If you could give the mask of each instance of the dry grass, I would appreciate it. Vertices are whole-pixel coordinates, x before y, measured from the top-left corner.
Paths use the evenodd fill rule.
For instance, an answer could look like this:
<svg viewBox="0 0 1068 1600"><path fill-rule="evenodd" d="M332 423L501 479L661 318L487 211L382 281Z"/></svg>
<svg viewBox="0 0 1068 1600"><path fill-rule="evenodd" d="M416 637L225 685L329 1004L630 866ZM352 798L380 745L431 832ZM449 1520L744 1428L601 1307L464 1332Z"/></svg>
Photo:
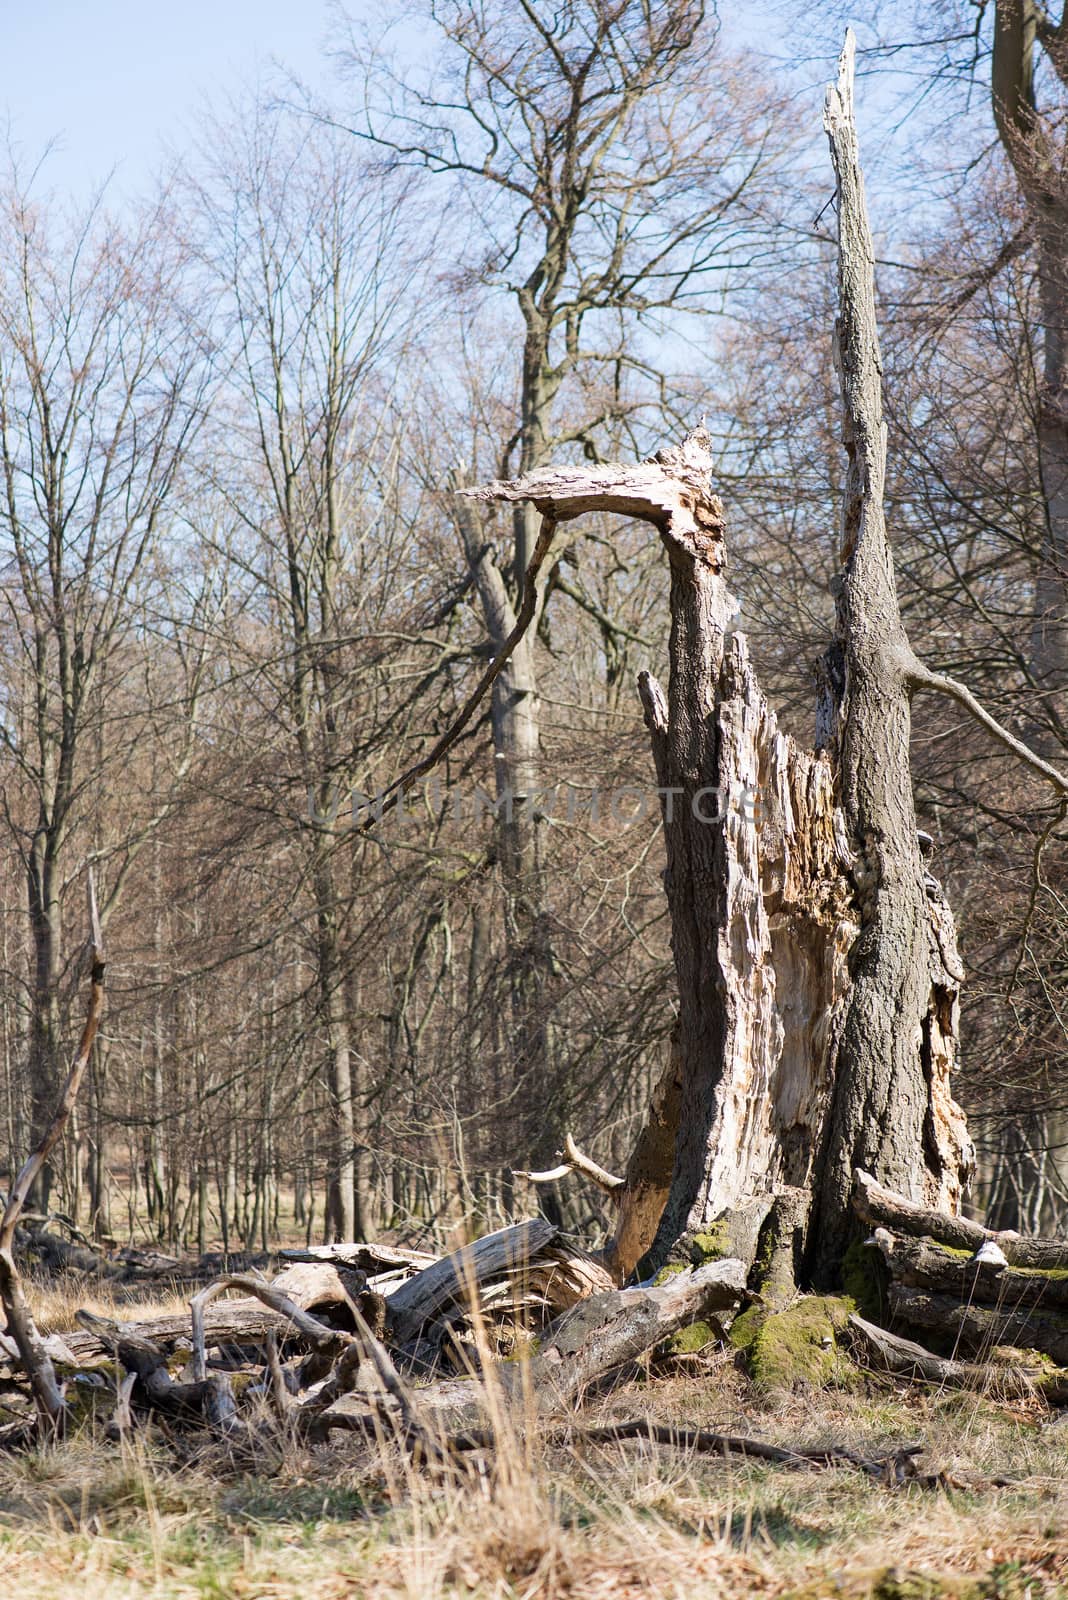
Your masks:
<svg viewBox="0 0 1068 1600"><path fill-rule="evenodd" d="M1033 1600L1068 1593L1068 1491L1064 1431L1032 1415L969 1396L887 1391L826 1392L769 1407L723 1362L627 1384L585 1410L585 1420L635 1415L754 1432L779 1442L839 1441L873 1447L923 1438L931 1460L974 1487L886 1489L851 1471L798 1472L667 1451L641 1443L545 1449L528 1428L513 1431L482 1479L466 1487L415 1479L400 1457L381 1457L350 1435L314 1452L289 1447L257 1476L214 1461L180 1465L162 1443L106 1447L83 1434L51 1454L0 1459L0 1576L7 1588L41 1597L92 1596L333 1597L618 1597L848 1597L899 1600L958 1595L974 1600ZM981 1486L995 1473L1012 1477L1012 1488Z"/></svg>
<svg viewBox="0 0 1068 1600"><path fill-rule="evenodd" d="M144 1318L188 1314L189 1289L175 1289L163 1281L151 1297L146 1297L143 1286L126 1286L103 1280L88 1280L81 1274L53 1274L36 1277L30 1273L25 1280L27 1295L38 1327L45 1333L63 1332L75 1327L75 1311L84 1308L100 1316L117 1319Z"/></svg>

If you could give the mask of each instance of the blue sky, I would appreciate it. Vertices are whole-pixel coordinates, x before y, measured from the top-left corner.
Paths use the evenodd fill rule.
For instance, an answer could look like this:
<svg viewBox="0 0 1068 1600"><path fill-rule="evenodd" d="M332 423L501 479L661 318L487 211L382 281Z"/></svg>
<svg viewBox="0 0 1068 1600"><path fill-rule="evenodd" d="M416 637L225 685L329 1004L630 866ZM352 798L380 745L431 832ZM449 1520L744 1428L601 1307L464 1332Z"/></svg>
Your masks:
<svg viewBox="0 0 1068 1600"><path fill-rule="evenodd" d="M328 99L337 91L323 48L331 23L331 0L0 0L0 134L6 118L25 169L53 139L58 143L45 168L43 187L82 203L114 171L109 195L113 204L146 192L169 147L180 151L190 145L203 107L258 83L266 88L282 81L278 62ZM759 57L770 76L798 86L798 122L809 134L815 159L826 161L819 109L823 86L832 76L840 29L815 8L811 40L791 39L781 25L789 8L779 0L754 5L748 0L727 0L722 9L729 35ZM863 61L858 89L858 120L873 198L880 195L883 163L894 168L904 140L892 111L902 87L892 68L876 77L865 76ZM379 0L345 0L354 18L380 12ZM792 71L783 56L802 43L816 53ZM416 55L427 41L414 27L404 43ZM395 37L406 36L403 22Z"/></svg>
<svg viewBox="0 0 1068 1600"><path fill-rule="evenodd" d="M328 0L34 0L0 0L2 30L0 106L25 159L34 159L54 136L61 141L46 169L48 187L83 198L116 167L116 188L126 195L143 189L160 163L166 141L181 149L206 97L218 99L245 83L272 78L272 59L279 59L311 84L324 84L328 73L320 50L328 27Z"/></svg>

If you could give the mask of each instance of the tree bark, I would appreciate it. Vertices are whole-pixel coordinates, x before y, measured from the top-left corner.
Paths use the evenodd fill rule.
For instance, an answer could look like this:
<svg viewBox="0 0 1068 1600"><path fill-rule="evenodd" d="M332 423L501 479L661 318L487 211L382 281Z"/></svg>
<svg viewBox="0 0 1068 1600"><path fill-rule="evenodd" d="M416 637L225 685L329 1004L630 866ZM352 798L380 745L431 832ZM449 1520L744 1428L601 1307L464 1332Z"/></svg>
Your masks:
<svg viewBox="0 0 1068 1600"><path fill-rule="evenodd" d="M1041 494L1045 510L1045 529L1035 578L1030 659L1038 697L1035 721L1051 746L1051 733L1065 734L1060 698L1068 685L1068 192L1059 147L1060 133L1039 115L1035 90L1035 46L1039 34L1054 71L1064 84L1068 71L1068 31L1064 17L1058 26L1040 14L1032 0L996 0L991 75L992 110L1001 144L1011 163L1034 224L1037 246L1042 352L1042 380L1038 400L1037 437Z"/></svg>
<svg viewBox="0 0 1068 1600"><path fill-rule="evenodd" d="M849 1202L853 1169L862 1166L913 1199L955 1211L973 1163L972 1147L948 1086L955 1050L960 967L949 910L939 892L930 900L917 836L909 759L911 651L902 625L883 509L886 444L874 286L874 260L853 112L853 38L849 35L840 61L838 82L828 90L825 119L837 181L840 310L835 332L836 363L840 375L847 461L841 534L836 639L826 668L834 699L833 739L861 930L850 952L851 988L844 1015L825 1150L822 1154L813 1226L812 1269L816 1283L833 1283L855 1228Z"/></svg>

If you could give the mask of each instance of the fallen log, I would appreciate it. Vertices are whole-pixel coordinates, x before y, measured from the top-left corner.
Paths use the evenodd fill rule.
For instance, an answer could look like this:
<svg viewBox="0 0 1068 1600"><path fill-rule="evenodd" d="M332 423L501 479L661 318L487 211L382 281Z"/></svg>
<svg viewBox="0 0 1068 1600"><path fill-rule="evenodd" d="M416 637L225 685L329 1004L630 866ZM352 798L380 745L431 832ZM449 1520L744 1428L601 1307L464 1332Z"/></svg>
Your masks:
<svg viewBox="0 0 1068 1600"><path fill-rule="evenodd" d="M418 1272L436 1263L440 1258L437 1254L398 1247L358 1242L283 1248L278 1251L279 1259L292 1264L310 1264L325 1263L343 1266L362 1271L369 1276L400 1270Z"/></svg>
<svg viewBox="0 0 1068 1600"><path fill-rule="evenodd" d="M1068 1403L1068 1371L1052 1371L1039 1365L1003 1365L990 1362L972 1362L937 1356L916 1342L889 1332L853 1313L848 1324L853 1351L875 1367L911 1381L920 1381L937 1386L981 1392L1005 1400L1033 1398L1037 1394L1056 1406Z"/></svg>
<svg viewBox="0 0 1068 1600"><path fill-rule="evenodd" d="M1040 1306L1068 1307L1068 1274L1031 1267L1014 1267L997 1260L966 1254L928 1238L892 1235L886 1228L878 1228L869 1243L879 1250L894 1280L907 1286L924 1288L959 1296L969 1301L994 1302L1000 1307Z"/></svg>
<svg viewBox="0 0 1068 1600"><path fill-rule="evenodd" d="M1068 1367L1068 1316L1034 1306L1017 1309L1010 1306L987 1306L963 1303L951 1296L892 1282L889 1291L889 1304L894 1318L912 1328L920 1328L936 1334L969 1352L988 1350L998 1345L1037 1350L1051 1357L1058 1365Z"/></svg>
<svg viewBox="0 0 1068 1600"><path fill-rule="evenodd" d="M895 1232L915 1237L927 1237L949 1247L975 1252L988 1241L998 1246L1011 1266L1049 1271L1068 1270L1068 1243L1040 1238L1025 1237L1013 1231L994 1232L969 1219L918 1205L879 1184L869 1173L859 1168L854 1170L853 1205L859 1216L873 1226L882 1225Z"/></svg>
<svg viewBox="0 0 1068 1600"><path fill-rule="evenodd" d="M475 1380L446 1380L415 1390L420 1410L448 1433L480 1427L503 1406L521 1402L525 1413L546 1416L559 1412L596 1381L660 1343L683 1326L735 1306L745 1289L745 1263L729 1258L677 1274L661 1286L617 1290L591 1297L564 1314L543 1335L536 1354L526 1359L494 1367ZM368 1407L355 1396L347 1396L316 1419L322 1433L336 1427L366 1431Z"/></svg>
<svg viewBox="0 0 1068 1600"><path fill-rule="evenodd" d="M157 1345L120 1324L84 1311L78 1314L106 1348L136 1380L131 1398L147 1408L178 1421L201 1421L224 1431L229 1430L237 1420L236 1403L229 1377L223 1373L214 1373L192 1383L174 1380L168 1371L166 1353Z"/></svg>
<svg viewBox="0 0 1068 1600"><path fill-rule="evenodd" d="M459 1249L416 1274L386 1297L387 1317L393 1342L403 1345L416 1338L425 1324L459 1301L477 1303L479 1286L502 1274L512 1275L528 1267L534 1257L555 1239L557 1230L546 1220L537 1218L497 1231Z"/></svg>
<svg viewBox="0 0 1068 1600"><path fill-rule="evenodd" d="M270 1329L285 1334L287 1319L254 1295L216 1303L205 1307L204 1328L207 1345L263 1343ZM284 1270L271 1281L274 1288L291 1299L303 1312L348 1306L349 1296L336 1268L329 1264L300 1263ZM133 1337L145 1339L167 1350L192 1339L191 1318L187 1312L117 1324ZM79 1311L77 1317L81 1330L63 1334L63 1341L77 1365L86 1365L106 1357L109 1351L96 1330L96 1319Z"/></svg>
<svg viewBox="0 0 1068 1600"><path fill-rule="evenodd" d="M249 1275L230 1275L219 1279L196 1294L190 1302L192 1351L194 1379L202 1381L207 1377L207 1344L206 1311L215 1297L231 1288L245 1289L249 1296L259 1301L296 1332L302 1341L318 1354L332 1356L349 1341L347 1333L323 1323L296 1301L276 1279L270 1285ZM357 1315L355 1306L341 1285L346 1309L351 1316ZM294 1268L293 1272L307 1273L307 1268Z"/></svg>
<svg viewBox="0 0 1068 1600"><path fill-rule="evenodd" d="M328 1247L335 1259L297 1261L272 1278L270 1287L291 1299L302 1312L335 1310L342 1326L351 1326L351 1295L355 1288L376 1292L388 1287L385 1305L395 1344L412 1341L424 1325L459 1303L470 1304L496 1277L522 1274L523 1287L531 1291L531 1305L547 1305L551 1311L561 1311L592 1292L611 1287L610 1275L587 1253L555 1243L555 1228L540 1218L494 1233L440 1260L429 1256L430 1265L398 1284L393 1281L396 1269L392 1256L404 1254L406 1271L416 1264L421 1252L377 1252L377 1247ZM271 1329L280 1335L294 1332L292 1322L260 1297L258 1291L235 1300L213 1300L204 1290L196 1297L204 1306L203 1332L207 1346L262 1344ZM168 1350L193 1338L190 1318L185 1313L123 1323L132 1336L144 1338ZM108 1351L91 1325L79 1317L80 1329L62 1336L72 1364L88 1365L106 1358ZM381 1262L387 1270L363 1282L342 1275L359 1256L348 1252L367 1251L365 1259ZM517 1291L504 1281L496 1296L503 1309L512 1307Z"/></svg>

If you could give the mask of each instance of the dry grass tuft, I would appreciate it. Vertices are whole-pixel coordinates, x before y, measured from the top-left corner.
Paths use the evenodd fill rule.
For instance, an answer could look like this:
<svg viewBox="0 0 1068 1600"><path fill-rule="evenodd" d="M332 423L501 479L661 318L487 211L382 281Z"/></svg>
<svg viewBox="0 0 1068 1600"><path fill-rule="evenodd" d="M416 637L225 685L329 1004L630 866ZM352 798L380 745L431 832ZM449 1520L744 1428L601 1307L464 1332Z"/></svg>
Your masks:
<svg viewBox="0 0 1068 1600"><path fill-rule="evenodd" d="M188 1313L188 1290L172 1288L163 1281L151 1297L145 1297L142 1288L111 1283L106 1280L88 1280L81 1274L53 1274L38 1276L30 1274L25 1278L25 1286L33 1315L42 1332L47 1333L68 1331L76 1326L75 1314L78 1309L86 1309L100 1316L117 1319L148 1319L152 1317Z"/></svg>

